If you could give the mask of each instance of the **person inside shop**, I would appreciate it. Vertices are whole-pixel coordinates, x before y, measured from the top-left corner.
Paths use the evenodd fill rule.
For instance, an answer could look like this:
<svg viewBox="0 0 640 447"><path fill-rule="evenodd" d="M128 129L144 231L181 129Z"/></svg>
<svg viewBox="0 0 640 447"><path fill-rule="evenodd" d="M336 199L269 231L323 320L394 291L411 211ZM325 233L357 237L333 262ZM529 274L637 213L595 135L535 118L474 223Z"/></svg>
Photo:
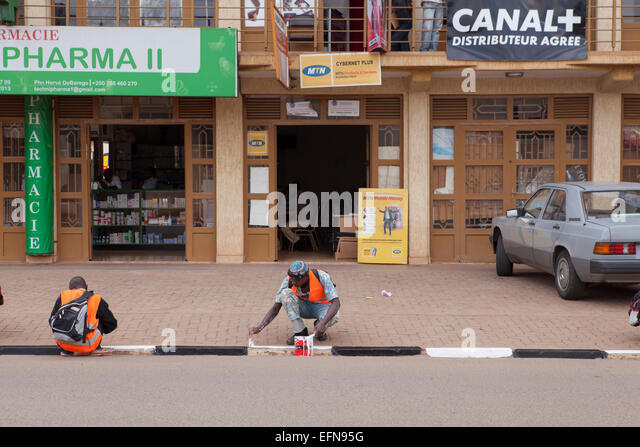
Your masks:
<svg viewBox="0 0 640 447"><path fill-rule="evenodd" d="M282 306L284 306L293 329L294 334L286 340L287 345L294 345L295 336L309 336L308 330L303 320L314 318L314 330L315 336L320 342L327 339L326 329L336 324L339 318L340 301L334 284L328 273L322 270L310 269L305 261L296 261L289 266L287 276L283 279L280 288L276 294L274 304L267 313L259 325L251 327L249 333L250 337L261 332L278 314Z"/></svg>
<svg viewBox="0 0 640 447"><path fill-rule="evenodd" d="M121 181L119 177L114 175L111 167L104 170L102 178L99 182L102 189L122 189Z"/></svg>
<svg viewBox="0 0 640 447"><path fill-rule="evenodd" d="M60 354L64 356L75 355L109 355L111 352L101 348L102 336L113 332L117 327L117 321L110 309L107 302L99 295L89 291L87 284L83 277L75 276L69 282L68 290L61 292L55 303L49 319L50 327L54 318L60 318L59 310L64 306L86 294L90 296L86 309L86 324L90 332L81 339L77 341L67 337L61 337L54 329L54 337L60 350Z"/></svg>
<svg viewBox="0 0 640 447"><path fill-rule="evenodd" d="M142 189L148 189L146 190L156 189L157 187L158 180L155 175L155 170L153 167L149 167L145 169L144 174L144 178L142 186Z"/></svg>

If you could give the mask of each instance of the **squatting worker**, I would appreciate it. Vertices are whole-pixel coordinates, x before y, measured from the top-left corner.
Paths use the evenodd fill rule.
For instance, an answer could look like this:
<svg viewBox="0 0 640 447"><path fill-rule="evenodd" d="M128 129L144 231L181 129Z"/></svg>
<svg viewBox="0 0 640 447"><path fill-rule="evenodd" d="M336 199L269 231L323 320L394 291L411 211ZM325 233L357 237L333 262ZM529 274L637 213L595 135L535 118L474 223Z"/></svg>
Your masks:
<svg viewBox="0 0 640 447"><path fill-rule="evenodd" d="M314 324L315 334L319 341L323 341L327 339L326 329L338 323L340 302L335 286L330 277L325 271L312 269L311 271L304 261L296 261L289 266L288 276L284 278L275 298L275 303L258 326L250 328L250 335L260 333L277 315L283 305L292 324L294 334L286 340L288 345L294 345L294 336L309 336L308 331L303 319L315 318Z"/></svg>
<svg viewBox="0 0 640 447"><path fill-rule="evenodd" d="M89 299L87 319L87 323L91 325L96 325L95 329L87 335L86 341L80 341L76 343L65 343L55 340L61 351L61 355L84 354L104 355L110 353L100 348L102 335L112 333L117 327L117 321L113 314L109 308L108 303L99 295L95 294ZM76 276L71 279L69 283L69 290L63 291L57 299L52 310L50 319L57 312L60 307L82 296L88 289L86 281L81 276Z"/></svg>

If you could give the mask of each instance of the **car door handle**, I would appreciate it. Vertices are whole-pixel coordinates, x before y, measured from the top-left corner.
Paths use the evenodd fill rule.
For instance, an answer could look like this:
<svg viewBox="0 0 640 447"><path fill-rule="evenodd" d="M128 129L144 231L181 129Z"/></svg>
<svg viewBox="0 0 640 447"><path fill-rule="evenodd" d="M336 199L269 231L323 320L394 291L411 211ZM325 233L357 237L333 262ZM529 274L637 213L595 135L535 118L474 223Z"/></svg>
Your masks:
<svg viewBox="0 0 640 447"><path fill-rule="evenodd" d="M560 228L560 225L554 225L552 228L555 230L560 230L561 226Z"/></svg>

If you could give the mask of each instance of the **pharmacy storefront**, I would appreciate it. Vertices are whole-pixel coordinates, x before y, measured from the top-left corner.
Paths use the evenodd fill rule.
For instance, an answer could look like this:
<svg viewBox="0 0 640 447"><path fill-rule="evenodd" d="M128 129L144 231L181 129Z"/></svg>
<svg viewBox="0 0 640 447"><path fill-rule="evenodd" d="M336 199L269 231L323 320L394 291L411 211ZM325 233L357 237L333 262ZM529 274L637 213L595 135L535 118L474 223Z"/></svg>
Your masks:
<svg viewBox="0 0 640 447"><path fill-rule="evenodd" d="M215 98L238 96L237 39L235 29L115 28L36 27L0 27L0 203L2 219L0 230L0 260L48 259L59 260L98 260L126 254L166 256L170 259L215 260Z"/></svg>

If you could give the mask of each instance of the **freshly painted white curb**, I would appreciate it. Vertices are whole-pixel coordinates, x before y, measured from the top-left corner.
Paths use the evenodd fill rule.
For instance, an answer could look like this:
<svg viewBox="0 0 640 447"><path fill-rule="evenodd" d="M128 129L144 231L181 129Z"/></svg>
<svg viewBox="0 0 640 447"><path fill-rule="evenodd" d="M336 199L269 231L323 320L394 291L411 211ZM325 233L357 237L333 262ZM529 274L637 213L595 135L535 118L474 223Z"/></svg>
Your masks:
<svg viewBox="0 0 640 447"><path fill-rule="evenodd" d="M509 348L426 348L426 352L430 357L439 358L496 358L513 357L513 351Z"/></svg>
<svg viewBox="0 0 640 447"><path fill-rule="evenodd" d="M640 350L606 350L605 352L609 355L640 355Z"/></svg>
<svg viewBox="0 0 640 447"><path fill-rule="evenodd" d="M121 353L142 354L155 354L156 346L140 345L128 346L104 346L101 348L111 351L115 353Z"/></svg>

